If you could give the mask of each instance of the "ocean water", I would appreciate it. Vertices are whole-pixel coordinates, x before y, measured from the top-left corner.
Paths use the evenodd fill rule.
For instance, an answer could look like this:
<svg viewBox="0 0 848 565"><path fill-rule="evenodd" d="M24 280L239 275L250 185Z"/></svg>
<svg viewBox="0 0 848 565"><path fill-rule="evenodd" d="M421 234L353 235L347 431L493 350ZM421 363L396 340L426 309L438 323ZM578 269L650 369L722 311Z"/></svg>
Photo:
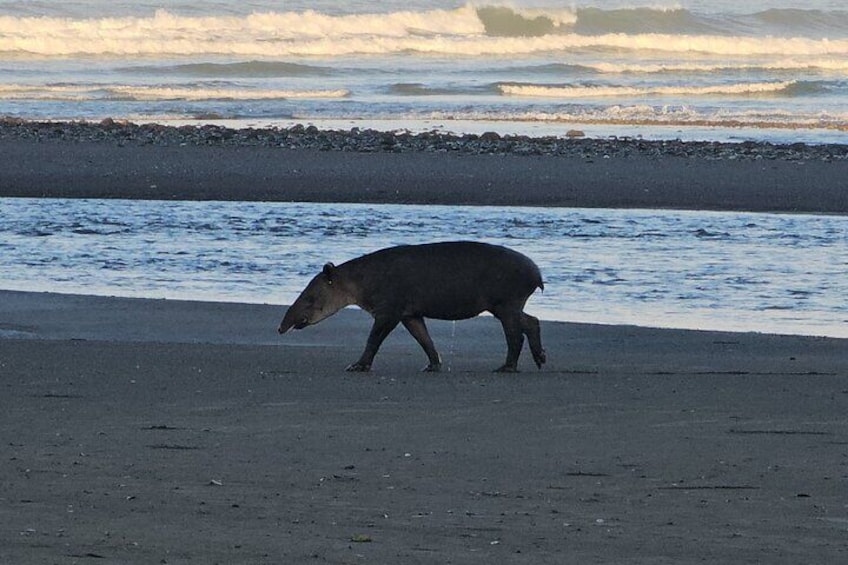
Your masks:
<svg viewBox="0 0 848 565"><path fill-rule="evenodd" d="M0 289L282 304L289 304L328 260L337 263L389 245L445 240L471 239L507 245L532 257L542 269L546 289L531 296L527 310L547 320L848 337L848 217L778 214L532 208L218 202L163 202L112 200L0 199Z"/></svg>
<svg viewBox="0 0 848 565"><path fill-rule="evenodd" d="M848 121L848 7L843 0L812 0L802 3L786 0L606 0L546 1L386 0L381 2L349 0L159 0L155 1L67 0L60 1L0 0L0 115L37 119L127 119L144 122L210 122L260 126L305 123L344 129L354 127L562 135L574 128L592 136L616 135L655 138L845 142Z"/></svg>

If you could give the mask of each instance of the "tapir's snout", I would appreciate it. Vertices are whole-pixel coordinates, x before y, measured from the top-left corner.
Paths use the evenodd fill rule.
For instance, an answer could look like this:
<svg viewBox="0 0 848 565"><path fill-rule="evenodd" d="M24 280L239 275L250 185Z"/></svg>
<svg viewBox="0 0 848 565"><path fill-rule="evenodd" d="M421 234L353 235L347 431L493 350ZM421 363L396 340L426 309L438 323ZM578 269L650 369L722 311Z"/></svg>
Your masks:
<svg viewBox="0 0 848 565"><path fill-rule="evenodd" d="M283 320L278 328L278 334L285 334L288 330L293 328L299 330L304 328L309 325L309 320L305 317L299 319L294 321L286 319Z"/></svg>

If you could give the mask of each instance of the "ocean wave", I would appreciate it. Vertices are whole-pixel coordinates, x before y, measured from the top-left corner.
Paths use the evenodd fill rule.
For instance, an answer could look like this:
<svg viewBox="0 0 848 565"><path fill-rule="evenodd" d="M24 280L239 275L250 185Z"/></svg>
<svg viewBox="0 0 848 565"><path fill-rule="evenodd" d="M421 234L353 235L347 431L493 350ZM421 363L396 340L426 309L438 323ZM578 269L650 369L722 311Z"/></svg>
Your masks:
<svg viewBox="0 0 848 565"><path fill-rule="evenodd" d="M293 41L297 42L324 41L345 37L425 37L431 35L466 36L484 33L484 28L474 8L469 5L455 10L408 11L380 14L331 15L313 11L253 13L245 16L182 16L159 8L152 16L142 17L83 18L77 19L51 17L0 17L0 51L13 52L18 51L49 55L63 55L84 53L97 54L183 53L264 52L262 44L274 45Z"/></svg>
<svg viewBox="0 0 848 565"><path fill-rule="evenodd" d="M800 130L826 130L848 132L848 112L841 113L816 112L787 114L782 112L731 110L725 109L710 111L684 105L613 104L594 106L569 105L559 110L537 110L529 109L509 111L482 111L476 110L428 113L427 118L448 123L455 121L480 121L512 123L512 122L562 124L566 127L578 125L605 125L724 128ZM409 119L421 118L410 114Z"/></svg>
<svg viewBox="0 0 848 565"><path fill-rule="evenodd" d="M645 74L677 76L691 74L701 75L719 73L728 74L751 73L766 74L798 72L845 73L848 69L848 59L809 57L787 58L763 58L757 61L728 59L710 60L700 62L682 58L676 59L668 57L654 60L636 59L621 60L616 56L611 61L587 60L580 64L566 63L556 63L516 65L505 69L497 69L497 73L529 74L536 76L548 75L553 77L601 75L606 74Z"/></svg>
<svg viewBox="0 0 848 565"><path fill-rule="evenodd" d="M535 97L575 98L616 97L666 96L683 96L752 95L784 92L795 86L798 81L784 81L778 82L743 83L720 85L694 86L650 86L642 87L599 85L552 86L528 84L501 84L497 87L503 94L511 96Z"/></svg>
<svg viewBox="0 0 848 565"><path fill-rule="evenodd" d="M244 62L228 63L195 63L172 65L146 65L118 68L117 71L131 74L160 76L167 75L204 77L269 78L298 77L314 77L327 76L333 74L333 70L326 67L296 63L275 61L262 61L253 60Z"/></svg>
<svg viewBox="0 0 848 565"><path fill-rule="evenodd" d="M217 100L331 99L347 98L351 93L344 89L311 90L261 89L247 89L232 87L220 87L199 85L171 86L107 85L70 85L60 84L39 86L9 84L0 86L0 100L44 100L67 101L108 100L143 101L168 101L179 100L194 101Z"/></svg>
<svg viewBox="0 0 848 565"><path fill-rule="evenodd" d="M808 37L843 36L848 32L848 10L823 10L788 8L768 10L746 14L705 14L678 7L670 8L646 8L642 7L607 10L594 7L586 7L576 11L575 31L585 34L600 34L613 33L636 34L653 33L691 35L734 35L738 34L752 36Z"/></svg>
<svg viewBox="0 0 848 565"><path fill-rule="evenodd" d="M187 100L192 101L233 99L238 100L306 99L335 99L349 96L349 91L344 89L320 90L251 89L177 87L113 86L109 86L108 91L126 99L150 101L163 100Z"/></svg>
<svg viewBox="0 0 848 565"><path fill-rule="evenodd" d="M436 87L428 86L421 83L398 83L389 86L389 92L396 95L405 96L428 96L451 95L466 94L470 92L468 88L458 88Z"/></svg>
<svg viewBox="0 0 848 565"><path fill-rule="evenodd" d="M218 55L273 58L294 57L337 57L357 55L389 55L414 53L447 56L505 56L560 52L570 53L576 50L613 50L634 52L699 53L723 56L787 56L848 56L848 39L832 40L728 37L710 36L680 36L656 34L631 35L615 34L596 36L569 34L524 38L503 38L483 36L443 37L368 37L364 36L278 41L248 40L239 37L229 41L203 38L189 41L184 39L166 37L142 41L123 37L106 42L88 39L55 41L35 36L19 40L6 36L0 37L0 52L46 56L205 56Z"/></svg>
<svg viewBox="0 0 848 565"><path fill-rule="evenodd" d="M824 36L836 34L845 35L848 31L848 10L816 10L792 8L785 9L770 9L755 13L749 16L743 16L743 20L751 20L753 27L765 29L772 33L786 34L810 34L820 36Z"/></svg>
<svg viewBox="0 0 848 565"><path fill-rule="evenodd" d="M848 54L848 11L772 10L748 16L704 16L681 9L656 9L602 10L598 8L566 9L520 9L502 6L466 4L460 8L335 15L310 10L301 12L259 12L246 15L185 16L159 9L153 15L100 18L26 17L0 16L0 53L28 56L64 57L84 54L89 56L224 55L263 58L291 56L317 56L334 57L358 54L428 53L469 56L522 54L579 49L614 49L746 55L750 54L807 55ZM299 69L261 68L254 64L250 72L295 72Z"/></svg>
<svg viewBox="0 0 848 565"><path fill-rule="evenodd" d="M514 8L503 6L482 6L476 9L476 13L484 27L486 34L490 36L519 37L535 37L558 33L571 27L577 22L577 16L573 11L567 10L554 11L550 10L530 9L518 10Z"/></svg>
<svg viewBox="0 0 848 565"><path fill-rule="evenodd" d="M676 75L687 73L738 72L809 71L842 72L848 71L848 60L835 58L820 59L816 58L785 58L753 63L724 61L699 63L678 61L649 63L635 62L600 62L588 64L581 66L582 70L600 73L617 74L659 74L663 73Z"/></svg>
<svg viewBox="0 0 848 565"><path fill-rule="evenodd" d="M698 35L707 34L723 34L723 28L717 19L698 15L683 8L632 8L608 10L592 7L588 7L578 10L574 28L578 33L595 35L611 33L636 34L652 33Z"/></svg>

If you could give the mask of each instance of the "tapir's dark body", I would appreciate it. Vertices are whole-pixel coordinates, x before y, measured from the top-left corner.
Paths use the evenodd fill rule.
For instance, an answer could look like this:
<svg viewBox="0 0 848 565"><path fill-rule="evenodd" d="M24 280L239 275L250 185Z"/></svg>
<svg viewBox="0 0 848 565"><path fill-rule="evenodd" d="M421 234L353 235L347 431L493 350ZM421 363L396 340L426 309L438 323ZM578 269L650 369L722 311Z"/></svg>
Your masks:
<svg viewBox="0 0 848 565"><path fill-rule="evenodd" d="M349 366L347 370L368 371L381 342L399 323L403 323L427 353L429 363L426 370L437 371L442 363L424 324L424 318L451 320L471 318L487 310L502 322L509 351L501 371L515 371L523 342L523 336L527 334L534 360L539 367L546 361L541 344L538 320L522 311L530 295L543 284L539 269L528 257L504 247L474 242L446 242L430 244L391 247L351 260L336 267L330 263L313 279L286 313L279 329L281 334L293 327L299 329L320 321L347 305L354 304L373 315L374 323L365 350L358 361Z"/></svg>

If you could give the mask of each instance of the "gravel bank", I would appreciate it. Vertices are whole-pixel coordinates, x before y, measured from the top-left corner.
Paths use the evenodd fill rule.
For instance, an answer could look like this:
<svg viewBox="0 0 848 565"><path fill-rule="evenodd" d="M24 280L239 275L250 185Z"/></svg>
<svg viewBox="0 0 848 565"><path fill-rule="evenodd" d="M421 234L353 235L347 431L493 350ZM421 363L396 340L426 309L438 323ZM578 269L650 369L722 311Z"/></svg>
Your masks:
<svg viewBox="0 0 848 565"><path fill-rule="evenodd" d="M443 133L387 133L370 130L322 131L312 127L232 129L212 125L179 127L131 124L109 120L99 123L44 123L0 119L0 152L5 158L0 174L0 197L38 197L317 202L671 209L848 214L848 146L753 143L730 144L625 139L543 138L490 134L457 136Z"/></svg>
<svg viewBox="0 0 848 565"><path fill-rule="evenodd" d="M331 151L374 152L419 152L483 154L551 155L586 157L601 156L673 156L715 160L848 160L848 144L811 145L800 143L784 145L760 142L725 143L670 140L652 141L629 137L600 139L582 137L579 131L571 130L561 137L533 137L492 133L459 135L434 131L415 134L407 132L383 132L369 129L321 130L314 126L297 125L289 128L253 128L235 129L214 125L192 126L173 126L154 124L139 124L108 119L98 123L82 122L36 122L8 118L0 120L0 139L11 140L110 142L121 145L193 146L250 146Z"/></svg>

